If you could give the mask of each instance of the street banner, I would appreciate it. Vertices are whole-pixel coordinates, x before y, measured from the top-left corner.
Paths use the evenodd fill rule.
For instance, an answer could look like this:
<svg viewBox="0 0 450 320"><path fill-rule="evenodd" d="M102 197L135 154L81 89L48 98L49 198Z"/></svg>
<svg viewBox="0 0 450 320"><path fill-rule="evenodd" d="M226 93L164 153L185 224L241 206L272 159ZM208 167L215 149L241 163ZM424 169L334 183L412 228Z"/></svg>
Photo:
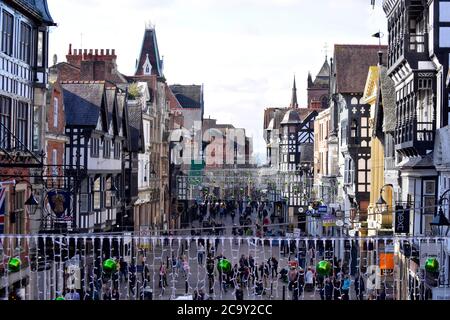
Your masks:
<svg viewBox="0 0 450 320"><path fill-rule="evenodd" d="M409 233L410 221L410 212L408 208L404 210L403 206L396 206L395 213L395 233L398 234L407 234Z"/></svg>

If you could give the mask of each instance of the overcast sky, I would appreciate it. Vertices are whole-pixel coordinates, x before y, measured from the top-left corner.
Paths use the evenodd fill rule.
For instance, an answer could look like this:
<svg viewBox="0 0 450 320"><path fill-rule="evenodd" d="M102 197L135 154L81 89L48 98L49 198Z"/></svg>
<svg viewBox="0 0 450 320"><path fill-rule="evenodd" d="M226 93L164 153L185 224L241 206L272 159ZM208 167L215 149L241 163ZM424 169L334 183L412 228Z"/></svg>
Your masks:
<svg viewBox="0 0 450 320"><path fill-rule="evenodd" d="M76 48L90 49L116 49L120 72L133 75L142 40L146 21L155 23L160 53L164 58L164 72L169 84L205 84L205 115L218 119L220 123L231 123L237 127L244 127L254 139L255 151L264 155L265 149L263 138L263 110L267 107L284 107L289 106L293 77L296 73L300 106L306 107L306 83L308 70L315 76L325 60L325 44L328 44L328 56L332 56L333 44L377 44L379 40L370 36L379 30L386 31L386 21L381 6L372 9L369 0L126 0L48 0L50 12L59 26L51 30L50 43L50 57L57 53L59 61L64 61L70 43Z"/></svg>

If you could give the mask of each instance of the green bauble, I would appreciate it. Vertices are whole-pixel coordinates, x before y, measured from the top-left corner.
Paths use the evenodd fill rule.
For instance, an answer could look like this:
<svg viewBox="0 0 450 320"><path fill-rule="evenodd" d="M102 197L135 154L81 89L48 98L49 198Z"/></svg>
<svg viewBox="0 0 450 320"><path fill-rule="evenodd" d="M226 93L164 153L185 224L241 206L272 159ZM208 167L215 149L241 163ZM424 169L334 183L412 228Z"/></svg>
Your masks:
<svg viewBox="0 0 450 320"><path fill-rule="evenodd" d="M115 260L113 259L108 259L104 261L103 266L103 270L108 273L109 273L113 272L117 270L117 264Z"/></svg>
<svg viewBox="0 0 450 320"><path fill-rule="evenodd" d="M65 300L65 298L61 296L58 297L54 300L60 301L61 300Z"/></svg>
<svg viewBox="0 0 450 320"><path fill-rule="evenodd" d="M21 265L21 260L18 258L11 258L8 262L8 268L9 272L15 273L16 272L20 271Z"/></svg>
<svg viewBox="0 0 450 320"><path fill-rule="evenodd" d="M428 258L425 263L425 270L428 272L434 273L438 272L439 268L439 263L436 258Z"/></svg>
<svg viewBox="0 0 450 320"><path fill-rule="evenodd" d="M316 269L317 273L323 276L327 276L330 274L332 267L331 263L328 261L321 261L317 264Z"/></svg>
<svg viewBox="0 0 450 320"><path fill-rule="evenodd" d="M220 260L217 267L219 271L226 273L230 272L232 268L231 264L227 259L223 259L221 260Z"/></svg>

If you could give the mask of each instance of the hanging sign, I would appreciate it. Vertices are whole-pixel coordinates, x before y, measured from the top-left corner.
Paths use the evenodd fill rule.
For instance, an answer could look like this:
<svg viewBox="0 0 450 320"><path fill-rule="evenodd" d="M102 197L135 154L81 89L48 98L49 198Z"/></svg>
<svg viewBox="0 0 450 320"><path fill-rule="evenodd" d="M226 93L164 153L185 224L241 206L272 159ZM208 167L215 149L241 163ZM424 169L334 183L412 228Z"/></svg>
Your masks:
<svg viewBox="0 0 450 320"><path fill-rule="evenodd" d="M53 212L58 218L62 218L70 207L70 193L66 191L58 190L52 190L47 193L47 200L50 207Z"/></svg>

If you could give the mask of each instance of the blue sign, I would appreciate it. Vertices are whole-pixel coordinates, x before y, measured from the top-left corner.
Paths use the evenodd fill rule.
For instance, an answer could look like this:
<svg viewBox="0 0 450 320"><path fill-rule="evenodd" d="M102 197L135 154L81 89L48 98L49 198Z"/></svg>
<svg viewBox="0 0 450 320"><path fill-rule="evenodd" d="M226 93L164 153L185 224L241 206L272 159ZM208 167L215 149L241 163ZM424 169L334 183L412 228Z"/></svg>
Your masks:
<svg viewBox="0 0 450 320"><path fill-rule="evenodd" d="M319 206L318 211L320 213L327 213L328 211L328 207L326 206Z"/></svg>

